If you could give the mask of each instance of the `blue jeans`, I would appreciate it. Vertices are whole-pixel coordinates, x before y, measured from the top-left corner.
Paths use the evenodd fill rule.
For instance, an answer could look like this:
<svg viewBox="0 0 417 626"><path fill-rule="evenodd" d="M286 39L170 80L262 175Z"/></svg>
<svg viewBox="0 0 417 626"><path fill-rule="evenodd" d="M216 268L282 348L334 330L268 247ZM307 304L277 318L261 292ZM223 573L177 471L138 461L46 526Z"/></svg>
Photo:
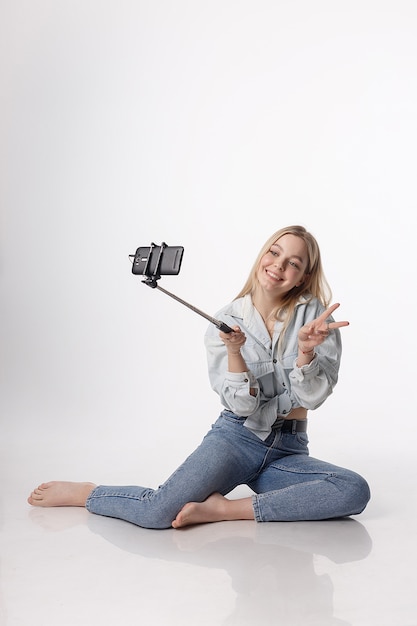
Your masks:
<svg viewBox="0 0 417 626"><path fill-rule="evenodd" d="M228 411L223 411L200 445L170 477L157 490L138 486L97 486L87 498L86 509L92 513L122 519L146 528L162 529L168 528L186 502L202 502L215 491L225 495L239 485L246 484L256 493L252 497L255 521L284 521L319 520L348 516L362 512L370 499L369 486L362 477L353 472L310 457L308 453L308 439L306 433L273 432L264 442L244 427L245 418L238 417Z"/></svg>

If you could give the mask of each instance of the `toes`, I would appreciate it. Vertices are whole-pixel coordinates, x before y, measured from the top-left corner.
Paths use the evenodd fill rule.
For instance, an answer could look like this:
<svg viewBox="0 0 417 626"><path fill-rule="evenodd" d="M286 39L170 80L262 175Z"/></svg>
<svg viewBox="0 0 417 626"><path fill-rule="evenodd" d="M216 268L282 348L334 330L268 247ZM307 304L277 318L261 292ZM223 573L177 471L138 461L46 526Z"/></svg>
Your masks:
<svg viewBox="0 0 417 626"><path fill-rule="evenodd" d="M38 489L40 488L36 488L30 495L28 499L29 504L33 504L41 500L42 500L43 496L42 492Z"/></svg>

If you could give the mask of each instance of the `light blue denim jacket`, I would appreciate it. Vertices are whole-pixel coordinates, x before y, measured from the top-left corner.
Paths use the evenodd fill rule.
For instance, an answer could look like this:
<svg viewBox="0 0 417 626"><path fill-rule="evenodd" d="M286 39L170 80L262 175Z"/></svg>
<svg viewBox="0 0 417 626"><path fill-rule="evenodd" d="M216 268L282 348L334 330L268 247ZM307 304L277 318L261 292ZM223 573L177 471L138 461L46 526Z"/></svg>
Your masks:
<svg viewBox="0 0 417 626"><path fill-rule="evenodd" d="M246 417L245 426L263 440L267 439L273 425L279 416L286 416L293 408L300 407L315 409L321 405L332 392L337 382L341 353L341 341L339 329L332 330L324 342L316 348L316 355L310 364L297 368L296 361L298 354L298 331L302 326L316 318L325 310L322 305L315 297L311 302L301 297L286 333L283 353L278 356L278 341L282 322L276 322L274 335L272 340L260 315L254 306L250 294L234 301L219 311L215 317L231 326L238 325L245 334L247 339L241 351L249 371L242 373L232 373L228 371L228 361L226 347L219 337L219 331L215 325L211 324L205 335L209 376L212 388L218 393L222 405L237 415ZM255 388L257 392L256 396L250 395L250 388Z"/></svg>

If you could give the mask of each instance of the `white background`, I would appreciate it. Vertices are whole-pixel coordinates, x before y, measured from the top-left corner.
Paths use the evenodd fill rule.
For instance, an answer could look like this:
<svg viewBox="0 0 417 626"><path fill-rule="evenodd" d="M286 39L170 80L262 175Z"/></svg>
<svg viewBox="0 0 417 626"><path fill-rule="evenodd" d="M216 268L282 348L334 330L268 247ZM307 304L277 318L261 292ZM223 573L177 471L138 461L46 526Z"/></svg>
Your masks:
<svg viewBox="0 0 417 626"><path fill-rule="evenodd" d="M208 381L203 340L207 322L131 274L129 254L153 241L185 246L181 275L163 278L159 284L212 315L238 293L262 244L277 228L298 222L313 231L321 246L325 271L340 307L338 317L352 322L343 332L344 352L339 385L325 405L310 416L311 453L364 472L372 480L374 462L394 453L391 428L402 428L400 464L415 439L414 375L417 350L414 313L417 108L417 5L413 0L283 1L214 0L206 1L12 0L2 2L0 20L1 40L1 416L3 441L25 459L25 451L36 447L39 458L56 455L47 475L38 476L28 467L30 481L58 478L141 483L162 481L198 443L221 409Z"/></svg>
<svg viewBox="0 0 417 626"><path fill-rule="evenodd" d="M292 625L417 626L415 586L416 539L415 376L417 349L415 309L417 125L417 2L413 0L2 0L0 7L0 525L1 532L0 626L87 626L123 624ZM128 255L153 241L185 246L181 275L161 279L162 286L212 315L238 293L263 242L279 227L301 222L315 234L321 246L325 270L340 308L338 317L352 323L343 330L344 354L336 393L309 417L310 453L363 473L370 483L373 499L358 521L287 524L219 523L178 531L148 531L77 509L40 509L27 506L26 495L43 480L58 479L158 486L199 442L221 409L208 383L203 337L208 322L132 275Z"/></svg>

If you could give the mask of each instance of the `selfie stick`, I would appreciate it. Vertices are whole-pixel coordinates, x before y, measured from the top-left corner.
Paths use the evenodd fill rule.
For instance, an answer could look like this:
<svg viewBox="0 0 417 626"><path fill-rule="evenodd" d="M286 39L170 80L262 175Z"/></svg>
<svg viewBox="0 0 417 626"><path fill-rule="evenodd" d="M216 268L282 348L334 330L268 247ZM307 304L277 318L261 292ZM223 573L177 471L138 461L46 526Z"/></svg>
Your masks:
<svg viewBox="0 0 417 626"><path fill-rule="evenodd" d="M156 265L155 270L149 274L149 269L151 254L149 254L143 273L146 277L142 282L152 288L156 288L201 316L213 324L221 331L225 333L229 333L233 332L233 329L223 322L205 313L199 309L165 289L159 286L157 282L161 277L159 273L160 266L164 249L167 247L165 243L162 243ZM157 247L153 243L152 248Z"/></svg>
<svg viewBox="0 0 417 626"><path fill-rule="evenodd" d="M228 333L233 332L233 329L223 322L212 317L170 292L158 285L152 278L148 278L142 281L142 282L153 288L155 288L170 296L178 302L184 305L207 320L214 324L217 328L223 332Z"/></svg>

